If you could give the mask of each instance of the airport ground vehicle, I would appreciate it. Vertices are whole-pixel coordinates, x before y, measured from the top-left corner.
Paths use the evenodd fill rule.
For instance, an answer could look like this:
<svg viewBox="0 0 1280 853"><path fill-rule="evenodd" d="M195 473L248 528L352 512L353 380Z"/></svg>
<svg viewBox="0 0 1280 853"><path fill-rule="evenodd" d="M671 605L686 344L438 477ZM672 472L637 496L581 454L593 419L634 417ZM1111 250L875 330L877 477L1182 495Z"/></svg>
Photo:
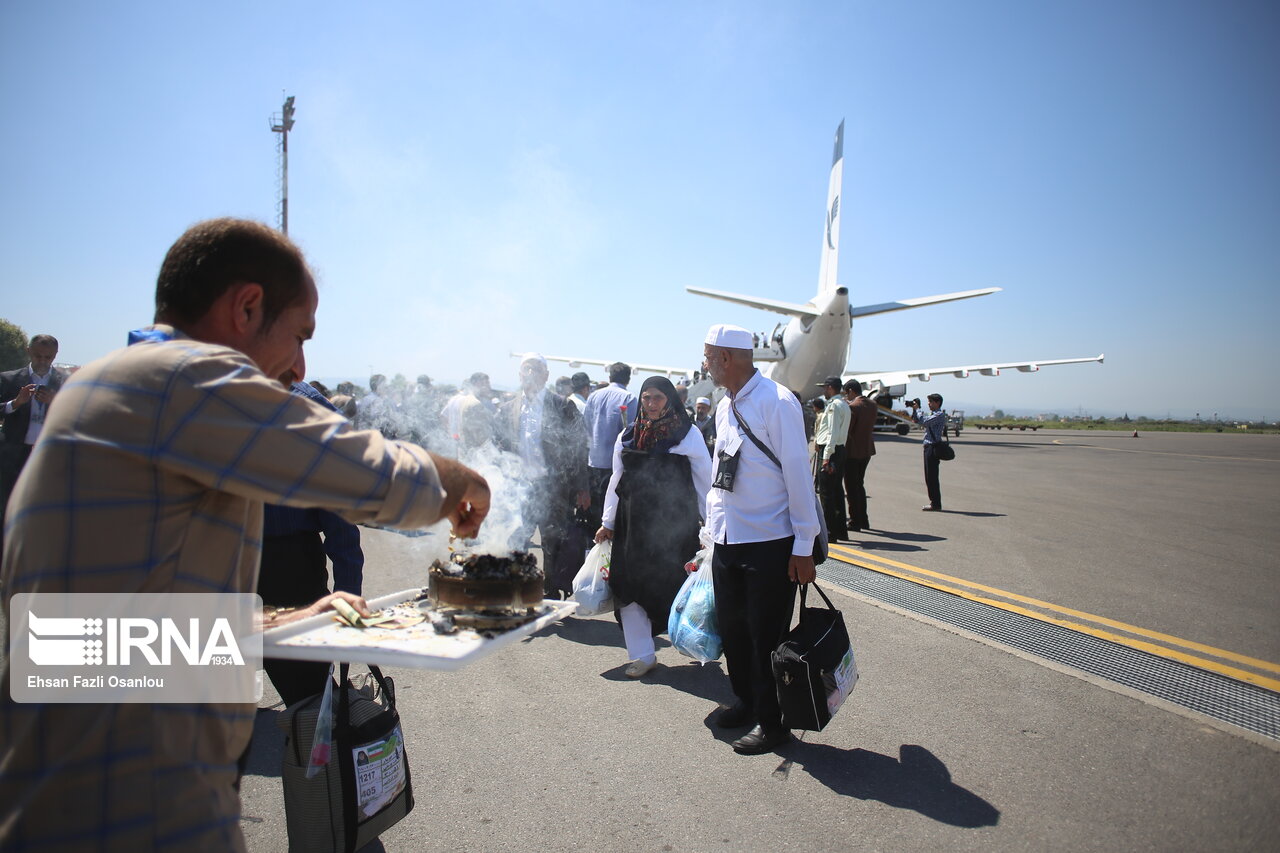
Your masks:
<svg viewBox="0 0 1280 853"><path fill-rule="evenodd" d="M904 436L908 435L911 430L918 427L906 413L896 412L883 405L878 405L879 412L873 430L877 432L895 432L899 435Z"/></svg>

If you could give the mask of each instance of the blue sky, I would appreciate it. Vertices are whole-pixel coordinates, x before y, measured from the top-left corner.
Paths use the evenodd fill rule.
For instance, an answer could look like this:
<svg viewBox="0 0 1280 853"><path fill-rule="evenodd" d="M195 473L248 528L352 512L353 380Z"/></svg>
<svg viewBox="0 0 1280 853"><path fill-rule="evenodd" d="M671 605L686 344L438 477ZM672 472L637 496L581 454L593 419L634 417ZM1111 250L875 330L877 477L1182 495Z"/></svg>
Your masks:
<svg viewBox="0 0 1280 853"><path fill-rule="evenodd" d="M1268 0L1074 0L1070 2L473 2L28 2L0 3L0 135L5 173L0 200L0 317L62 340L62 360L84 363L121 344L126 331L150 321L155 272L168 245L195 220L229 214L276 222L276 139L267 121L287 93L297 97L297 123L290 137L290 233L305 249L321 285L320 327L307 356L312 377L426 373L445 383L485 369L500 387L514 386L514 350L696 366L706 326L717 321L771 329L775 316L684 293L686 284L803 302L815 292L832 132L846 120L841 277L856 305L997 285L996 296L856 321L849 368L875 370L1107 354L1106 363L912 386L912 396L935 390L970 408L1280 417L1273 324L1280 300L1280 5Z"/></svg>

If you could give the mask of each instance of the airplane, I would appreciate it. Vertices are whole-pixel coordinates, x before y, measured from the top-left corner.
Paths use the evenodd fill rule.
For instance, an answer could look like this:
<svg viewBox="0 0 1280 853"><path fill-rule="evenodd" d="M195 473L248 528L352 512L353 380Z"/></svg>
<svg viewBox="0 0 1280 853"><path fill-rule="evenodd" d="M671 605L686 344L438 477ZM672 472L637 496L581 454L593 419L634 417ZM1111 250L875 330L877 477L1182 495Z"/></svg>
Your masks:
<svg viewBox="0 0 1280 853"><path fill-rule="evenodd" d="M858 379L868 397L904 397L908 381L928 382L934 375L967 378L972 375L998 376L1002 369L1033 373L1045 366L1103 361L1105 356L1038 360L872 372L847 372L852 322L865 317L989 295L1000 291L999 286L862 306L850 306L847 287L837 284L837 271L840 228L840 197L842 189L844 120L836 130L822 240L818 293L805 304L688 286L687 292L785 315L792 319L778 324L771 334L756 334L754 357L763 374L796 393L803 401L813 395L818 385L828 376L839 375L845 380ZM633 371L685 376L694 381L689 396L710 396L710 381L697 370L675 367L632 364ZM575 367L587 364L604 366L610 362L570 357L546 356L550 360L565 362Z"/></svg>

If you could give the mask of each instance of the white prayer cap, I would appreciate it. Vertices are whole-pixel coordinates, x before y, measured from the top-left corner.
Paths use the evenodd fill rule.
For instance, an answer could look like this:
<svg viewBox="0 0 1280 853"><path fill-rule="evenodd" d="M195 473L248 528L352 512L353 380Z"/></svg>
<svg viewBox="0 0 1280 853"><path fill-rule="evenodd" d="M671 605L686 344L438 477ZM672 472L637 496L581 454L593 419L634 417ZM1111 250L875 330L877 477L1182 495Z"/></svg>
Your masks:
<svg viewBox="0 0 1280 853"><path fill-rule="evenodd" d="M695 405L700 404L704 404L710 406L713 402L707 397L700 397L695 401Z"/></svg>
<svg viewBox="0 0 1280 853"><path fill-rule="evenodd" d="M710 327L704 343L710 345L728 348L750 350L754 348L753 340L751 332L742 327L726 324L717 324Z"/></svg>
<svg viewBox="0 0 1280 853"><path fill-rule="evenodd" d="M527 352L522 357L521 364L532 362L538 363L544 368L548 367L545 357L536 352Z"/></svg>

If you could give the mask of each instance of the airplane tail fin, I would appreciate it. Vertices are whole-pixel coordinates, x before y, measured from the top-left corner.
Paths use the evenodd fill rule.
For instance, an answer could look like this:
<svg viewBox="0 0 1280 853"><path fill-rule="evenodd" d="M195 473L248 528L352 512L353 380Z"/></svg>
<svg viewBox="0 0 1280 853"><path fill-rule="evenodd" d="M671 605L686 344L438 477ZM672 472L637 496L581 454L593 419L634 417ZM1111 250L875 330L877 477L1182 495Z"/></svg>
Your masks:
<svg viewBox="0 0 1280 853"><path fill-rule="evenodd" d="M844 120L836 129L825 219L818 287L819 296L828 295L834 292L837 287L840 197L842 190Z"/></svg>

